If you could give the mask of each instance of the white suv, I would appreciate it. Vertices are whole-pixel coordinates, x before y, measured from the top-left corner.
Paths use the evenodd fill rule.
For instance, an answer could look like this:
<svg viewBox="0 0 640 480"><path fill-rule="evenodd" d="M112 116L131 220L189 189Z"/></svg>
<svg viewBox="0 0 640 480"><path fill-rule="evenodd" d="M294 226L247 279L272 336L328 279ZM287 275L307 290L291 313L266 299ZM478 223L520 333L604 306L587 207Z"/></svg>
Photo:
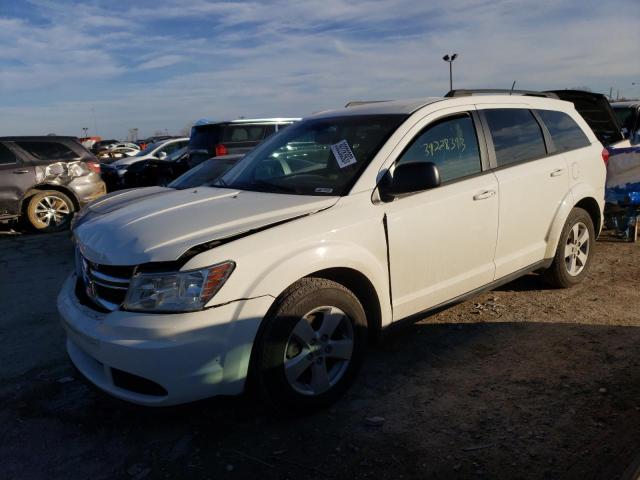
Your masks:
<svg viewBox="0 0 640 480"><path fill-rule="evenodd" d="M367 338L403 319L420 319L432 311L535 270L542 270L553 285L567 287L582 281L591 264L593 244L601 228L605 177L602 146L570 102L516 93L480 96L454 93L451 97L372 103L315 114L272 136L214 183L185 189L156 187L119 192L84 209L76 220L73 234L77 247L76 271L66 280L58 299L71 360L90 381L116 397L144 405L171 405L211 396L242 393L249 381L275 406L285 410L307 411L334 401L354 379L364 357Z"/></svg>

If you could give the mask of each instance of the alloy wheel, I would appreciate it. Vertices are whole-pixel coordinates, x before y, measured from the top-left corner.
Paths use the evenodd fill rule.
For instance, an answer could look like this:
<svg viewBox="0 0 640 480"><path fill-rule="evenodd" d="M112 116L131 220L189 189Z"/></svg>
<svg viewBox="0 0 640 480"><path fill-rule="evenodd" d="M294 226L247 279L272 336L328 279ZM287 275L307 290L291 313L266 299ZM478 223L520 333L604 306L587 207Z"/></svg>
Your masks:
<svg viewBox="0 0 640 480"><path fill-rule="evenodd" d="M587 264L590 246L589 230L584 223L578 221L569 232L564 252L565 264L568 273L572 276L576 276L580 274Z"/></svg>
<svg viewBox="0 0 640 480"><path fill-rule="evenodd" d="M351 319L339 308L332 306L323 306L314 309L306 314L297 322L290 335L285 349L284 360L284 373L289 384L296 392L306 395L313 396L323 394L339 382L344 375L351 361L354 345L354 333Z"/></svg>
<svg viewBox="0 0 640 480"><path fill-rule="evenodd" d="M38 220L48 227L54 225L59 225L66 221L70 214L70 209L66 202L58 196L49 195L42 198L35 206L35 214Z"/></svg>

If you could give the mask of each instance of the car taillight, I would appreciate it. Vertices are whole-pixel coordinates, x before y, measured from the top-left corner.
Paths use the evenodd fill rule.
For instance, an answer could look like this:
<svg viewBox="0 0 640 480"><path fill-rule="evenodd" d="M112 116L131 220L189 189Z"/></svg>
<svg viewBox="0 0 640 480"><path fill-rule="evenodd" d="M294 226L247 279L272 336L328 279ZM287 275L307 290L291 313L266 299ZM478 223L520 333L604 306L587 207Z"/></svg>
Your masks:
<svg viewBox="0 0 640 480"><path fill-rule="evenodd" d="M609 158L610 156L610 152L605 148L603 148L602 153L602 158L606 166L607 165L608 165Z"/></svg>
<svg viewBox="0 0 640 480"><path fill-rule="evenodd" d="M101 172L100 164L96 162L86 162L87 167L93 172L96 173L100 174Z"/></svg>
<svg viewBox="0 0 640 480"><path fill-rule="evenodd" d="M228 154L228 150L226 146L222 144L218 144L215 148L215 155L218 156L226 155Z"/></svg>

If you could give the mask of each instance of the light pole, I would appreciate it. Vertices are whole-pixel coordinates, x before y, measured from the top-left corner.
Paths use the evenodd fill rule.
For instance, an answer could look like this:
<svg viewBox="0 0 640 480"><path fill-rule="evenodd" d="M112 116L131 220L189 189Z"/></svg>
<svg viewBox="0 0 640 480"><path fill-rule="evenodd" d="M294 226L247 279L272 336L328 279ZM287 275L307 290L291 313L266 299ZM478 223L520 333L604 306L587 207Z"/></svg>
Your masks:
<svg viewBox="0 0 640 480"><path fill-rule="evenodd" d="M453 90L452 83L452 65L453 61L457 58L458 54L454 52L451 56L447 54L443 58L444 61L449 63L449 69L450 91Z"/></svg>

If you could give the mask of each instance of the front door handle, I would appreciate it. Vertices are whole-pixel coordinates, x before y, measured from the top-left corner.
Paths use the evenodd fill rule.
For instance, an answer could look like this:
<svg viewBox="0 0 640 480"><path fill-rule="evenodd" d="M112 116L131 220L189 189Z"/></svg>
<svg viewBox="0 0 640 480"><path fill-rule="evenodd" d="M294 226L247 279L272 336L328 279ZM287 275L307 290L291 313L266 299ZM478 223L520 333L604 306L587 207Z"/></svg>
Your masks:
<svg viewBox="0 0 640 480"><path fill-rule="evenodd" d="M493 197L496 193L496 191L494 190L487 190L473 196L473 200L476 201L486 199Z"/></svg>
<svg viewBox="0 0 640 480"><path fill-rule="evenodd" d="M564 174L564 169L560 168L560 169L553 170L550 174L551 177L556 177L560 176Z"/></svg>
<svg viewBox="0 0 640 480"><path fill-rule="evenodd" d="M25 174L29 173L29 170L16 170L12 172L15 174Z"/></svg>

